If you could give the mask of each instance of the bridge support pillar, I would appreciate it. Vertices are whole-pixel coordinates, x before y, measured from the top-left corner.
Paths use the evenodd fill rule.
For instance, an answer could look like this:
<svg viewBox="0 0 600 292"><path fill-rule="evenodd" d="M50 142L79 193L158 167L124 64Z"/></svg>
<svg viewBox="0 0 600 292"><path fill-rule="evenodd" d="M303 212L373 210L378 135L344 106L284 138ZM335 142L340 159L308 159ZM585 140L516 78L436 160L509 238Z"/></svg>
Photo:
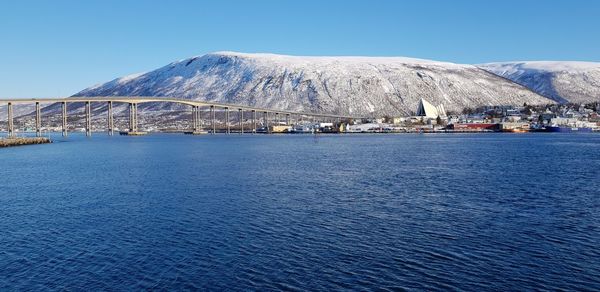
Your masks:
<svg viewBox="0 0 600 292"><path fill-rule="evenodd" d="M215 110L215 106L211 105L210 108L211 121L212 133L210 133L214 135L216 132L216 123Z"/></svg>
<svg viewBox="0 0 600 292"><path fill-rule="evenodd" d="M8 138L14 138L15 136L14 129L13 110L13 105L10 101L7 106L7 113L8 117L7 118L8 134Z"/></svg>
<svg viewBox="0 0 600 292"><path fill-rule="evenodd" d="M65 137L67 136L67 104L66 102L62 102L62 117L61 115L62 121L62 136Z"/></svg>
<svg viewBox="0 0 600 292"><path fill-rule="evenodd" d="M226 130L226 134L230 134L230 125L229 108L227 107L225 107L225 116Z"/></svg>
<svg viewBox="0 0 600 292"><path fill-rule="evenodd" d="M40 137L41 135L41 113L40 104L41 103L37 102L35 104L35 112L36 114L35 119L36 137Z"/></svg>
<svg viewBox="0 0 600 292"><path fill-rule="evenodd" d="M256 133L256 111L254 110L252 110L252 124L253 128L252 130L252 134Z"/></svg>
<svg viewBox="0 0 600 292"><path fill-rule="evenodd" d="M201 114L200 107L198 106L196 106L196 130L199 131L201 130Z"/></svg>
<svg viewBox="0 0 600 292"><path fill-rule="evenodd" d="M192 106L192 132L196 132L199 131L199 107L197 106Z"/></svg>
<svg viewBox="0 0 600 292"><path fill-rule="evenodd" d="M285 121L286 125L289 126L290 124L290 114L286 114Z"/></svg>
<svg viewBox="0 0 600 292"><path fill-rule="evenodd" d="M242 134L244 133L243 122L243 109L240 108L239 111L239 122L240 132L238 133Z"/></svg>
<svg viewBox="0 0 600 292"><path fill-rule="evenodd" d="M130 103L129 106L130 121L129 122L130 129L128 130L133 133L134 133L138 131L137 118L137 104L135 103Z"/></svg>
<svg viewBox="0 0 600 292"><path fill-rule="evenodd" d="M108 134L109 136L113 136L114 134L114 120L113 107L113 103L112 101L108 101L108 116L107 120Z"/></svg>
<svg viewBox="0 0 600 292"><path fill-rule="evenodd" d="M86 131L86 136L91 136L91 105L90 101L87 101L85 104L86 123L85 129Z"/></svg>
<svg viewBox="0 0 600 292"><path fill-rule="evenodd" d="M266 127L266 133L269 134L271 133L270 124L269 112L264 112L265 123Z"/></svg>

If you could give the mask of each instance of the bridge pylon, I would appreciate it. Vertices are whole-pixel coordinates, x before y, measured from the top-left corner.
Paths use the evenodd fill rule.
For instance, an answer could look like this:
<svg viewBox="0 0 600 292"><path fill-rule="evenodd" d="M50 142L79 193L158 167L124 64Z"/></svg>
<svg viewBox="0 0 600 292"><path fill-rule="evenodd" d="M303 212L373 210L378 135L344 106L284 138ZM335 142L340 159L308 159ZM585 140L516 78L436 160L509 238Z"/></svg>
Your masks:
<svg viewBox="0 0 600 292"><path fill-rule="evenodd" d="M215 110L215 106L211 104L210 109L211 121L212 133L210 133L214 135L216 132L216 123Z"/></svg>
<svg viewBox="0 0 600 292"><path fill-rule="evenodd" d="M225 107L225 118L226 130L226 134L230 134L230 122L229 111L229 107Z"/></svg>
<svg viewBox="0 0 600 292"><path fill-rule="evenodd" d="M108 134L110 136L114 135L114 118L113 107L113 103L112 101L108 101L108 106L107 104L108 110L107 108L108 114L107 122Z"/></svg>
<svg viewBox="0 0 600 292"><path fill-rule="evenodd" d="M8 138L14 138L15 136L14 128L13 105L10 101L7 106L7 112L8 118L7 122L8 130Z"/></svg>
<svg viewBox="0 0 600 292"><path fill-rule="evenodd" d="M61 104L62 110L61 120L62 124L62 135L63 137L67 137L67 104L66 102L62 102L62 106Z"/></svg>
<svg viewBox="0 0 600 292"><path fill-rule="evenodd" d="M240 132L238 133L242 134L244 133L243 120L243 109L240 108L238 111L239 111L239 124Z"/></svg>
<svg viewBox="0 0 600 292"><path fill-rule="evenodd" d="M256 132L256 110L252 110L252 125L253 129L252 130L252 134L255 134Z"/></svg>
<svg viewBox="0 0 600 292"><path fill-rule="evenodd" d="M85 125L85 129L86 135L87 137L91 136L91 105L90 101L86 101L85 104L85 121L86 119Z"/></svg>
<svg viewBox="0 0 600 292"><path fill-rule="evenodd" d="M41 135L41 115L40 104L41 103L37 102L35 104L35 121L36 137L40 137Z"/></svg>
<svg viewBox="0 0 600 292"><path fill-rule="evenodd" d="M130 118L129 122L129 126L130 126L129 130L131 133L135 133L138 132L137 115L137 103L130 103L129 106L129 118Z"/></svg>

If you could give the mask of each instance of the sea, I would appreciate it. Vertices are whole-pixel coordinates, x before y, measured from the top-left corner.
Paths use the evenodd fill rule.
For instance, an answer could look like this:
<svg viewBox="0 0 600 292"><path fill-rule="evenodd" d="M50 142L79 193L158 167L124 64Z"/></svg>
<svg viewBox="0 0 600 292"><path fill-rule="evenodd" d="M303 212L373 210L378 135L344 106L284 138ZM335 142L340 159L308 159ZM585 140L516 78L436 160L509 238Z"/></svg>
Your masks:
<svg viewBox="0 0 600 292"><path fill-rule="evenodd" d="M95 132L90 138L75 133L66 138L50 133L55 143L0 149L0 291L137 291L141 290L266 291L417 291L600 290L600 135L548 133L514 134L459 134L203 135L153 134L141 137L111 136Z"/></svg>

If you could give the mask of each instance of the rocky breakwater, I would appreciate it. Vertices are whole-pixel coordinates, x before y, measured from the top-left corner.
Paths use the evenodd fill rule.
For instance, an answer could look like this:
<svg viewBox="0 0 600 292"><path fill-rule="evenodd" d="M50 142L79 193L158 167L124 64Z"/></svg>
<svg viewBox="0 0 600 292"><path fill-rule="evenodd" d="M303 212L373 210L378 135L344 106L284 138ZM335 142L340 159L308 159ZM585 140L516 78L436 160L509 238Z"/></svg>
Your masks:
<svg viewBox="0 0 600 292"><path fill-rule="evenodd" d="M4 147L21 146L25 145L42 144L50 143L52 142L49 138L45 137L21 137L17 138L6 138L0 139L0 148Z"/></svg>

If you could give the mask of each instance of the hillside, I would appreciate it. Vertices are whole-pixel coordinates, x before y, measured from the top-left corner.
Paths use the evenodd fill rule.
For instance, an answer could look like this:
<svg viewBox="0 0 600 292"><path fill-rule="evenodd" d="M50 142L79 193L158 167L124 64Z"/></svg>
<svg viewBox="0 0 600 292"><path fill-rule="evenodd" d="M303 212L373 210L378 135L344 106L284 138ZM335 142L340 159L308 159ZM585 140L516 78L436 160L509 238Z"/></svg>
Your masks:
<svg viewBox="0 0 600 292"><path fill-rule="evenodd" d="M127 76L88 88L75 95L80 96L169 96L225 103L243 104L266 108L375 116L412 114L416 109L421 97L435 104L442 104L449 110L459 111L466 107L474 107L482 105L520 105L526 102L532 104L543 104L551 101L519 85L473 66L399 57L303 57L267 54L249 54L229 52L219 52L177 61L151 72ZM174 106L165 104L140 105L140 110L159 110Z"/></svg>
<svg viewBox="0 0 600 292"><path fill-rule="evenodd" d="M540 94L561 103L571 102L576 103L584 103L600 101L600 63L586 62L566 62L540 61L538 62L518 62L492 63L477 65L481 68L490 72L506 78L527 87Z"/></svg>

